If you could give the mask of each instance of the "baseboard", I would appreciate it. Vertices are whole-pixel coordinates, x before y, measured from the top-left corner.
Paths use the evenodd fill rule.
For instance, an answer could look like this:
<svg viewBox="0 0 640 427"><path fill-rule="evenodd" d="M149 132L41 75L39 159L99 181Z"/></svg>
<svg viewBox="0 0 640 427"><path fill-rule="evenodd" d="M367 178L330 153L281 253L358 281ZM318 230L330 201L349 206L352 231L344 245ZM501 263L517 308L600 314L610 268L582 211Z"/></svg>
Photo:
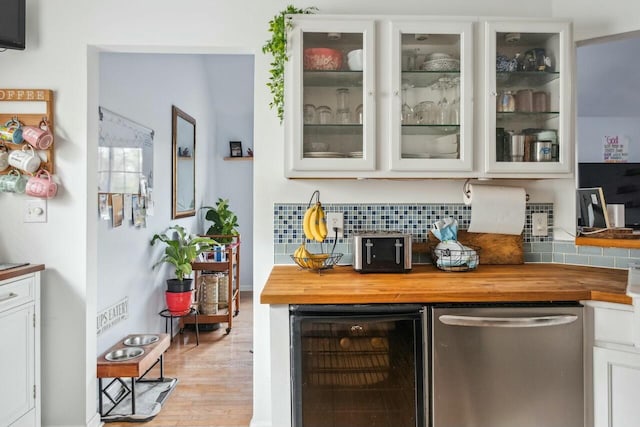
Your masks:
<svg viewBox="0 0 640 427"><path fill-rule="evenodd" d="M89 420L86 426L89 427L101 427L105 424L101 421L101 417L99 413L95 413L93 417Z"/></svg>
<svg viewBox="0 0 640 427"><path fill-rule="evenodd" d="M249 427L272 427L272 426L270 422L262 421L258 421L253 418L252 418L250 422Z"/></svg>

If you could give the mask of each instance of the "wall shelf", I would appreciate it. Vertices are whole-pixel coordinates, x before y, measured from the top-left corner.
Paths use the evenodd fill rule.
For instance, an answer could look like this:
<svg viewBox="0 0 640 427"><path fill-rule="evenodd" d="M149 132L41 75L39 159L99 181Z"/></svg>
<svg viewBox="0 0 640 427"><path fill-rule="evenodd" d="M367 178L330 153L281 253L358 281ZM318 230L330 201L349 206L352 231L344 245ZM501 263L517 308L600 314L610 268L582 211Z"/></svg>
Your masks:
<svg viewBox="0 0 640 427"><path fill-rule="evenodd" d="M253 160L253 156L243 156L241 157L223 157L223 160L226 161L242 161L247 160L251 161Z"/></svg>

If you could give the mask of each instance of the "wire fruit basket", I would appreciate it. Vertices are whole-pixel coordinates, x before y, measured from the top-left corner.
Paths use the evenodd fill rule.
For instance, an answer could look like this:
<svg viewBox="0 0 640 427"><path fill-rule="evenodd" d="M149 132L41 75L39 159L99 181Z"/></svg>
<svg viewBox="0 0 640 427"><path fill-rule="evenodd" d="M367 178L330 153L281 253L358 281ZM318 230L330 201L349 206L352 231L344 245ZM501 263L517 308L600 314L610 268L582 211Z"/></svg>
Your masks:
<svg viewBox="0 0 640 427"><path fill-rule="evenodd" d="M461 272L475 270L479 264L479 248L455 249L446 248L444 249L440 249L436 247L432 251L432 255L431 257L434 264L440 270L452 272Z"/></svg>
<svg viewBox="0 0 640 427"><path fill-rule="evenodd" d="M300 257L291 255L292 260L301 268L312 271L318 271L330 269L339 262L343 255L342 253L335 253L331 254L323 253L311 254L307 257Z"/></svg>

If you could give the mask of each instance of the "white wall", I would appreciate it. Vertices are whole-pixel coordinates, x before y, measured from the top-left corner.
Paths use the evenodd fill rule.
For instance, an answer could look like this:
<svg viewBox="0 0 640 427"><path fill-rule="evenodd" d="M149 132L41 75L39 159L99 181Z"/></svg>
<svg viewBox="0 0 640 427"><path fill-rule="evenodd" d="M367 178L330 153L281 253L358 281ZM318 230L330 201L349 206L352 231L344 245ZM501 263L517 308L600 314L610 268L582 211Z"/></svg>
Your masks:
<svg viewBox="0 0 640 427"><path fill-rule="evenodd" d="M59 197L49 203L49 222L45 224L22 224L22 197L0 197L0 208L3 214L0 237L0 254L7 259L46 263L47 269L43 278L43 425L77 426L91 423L95 414L95 319L98 276L96 262L98 228L95 173L98 91L98 53L102 50L124 51L200 53L255 53L255 92L254 143L257 157L254 162L254 286L256 300L254 318L254 425L269 425L269 327L267 307L258 304L260 291L269 273L272 260L272 207L274 202L305 201L313 189L320 189L328 203L353 201L353 194L362 195L362 201L459 201L460 182L287 181L283 177L283 130L273 112L268 107L270 96L266 87L270 59L259 52L268 36L267 21L290 2L280 0L215 2L210 0L191 0L178 3L172 0L105 1L91 0L28 0L28 17L27 51L0 53L0 79L5 87L50 88L56 93L56 145L57 178L63 185ZM295 4L299 7L315 5L324 13L365 13L532 16L574 16L577 39L634 29L640 7L636 2L615 0L604 5L594 0L552 0L533 2L521 0L441 1L398 0L394 2L362 0L321 0ZM567 194L573 191L573 182L554 180L526 184L533 194L533 201L553 201L560 221L573 223L574 207ZM129 268L147 268L147 262Z"/></svg>
<svg viewBox="0 0 640 427"><path fill-rule="evenodd" d="M210 158L215 198L210 202L212 206L218 197L229 200L231 210L237 214L241 241L240 286L241 290L253 290L253 161L226 161L222 159L230 154L229 141L241 141L244 156L249 148L254 149L254 55L211 55L205 57L205 65L209 83L209 94L212 105L212 120L216 122L215 133L210 141L215 143L215 150ZM205 231L211 222L205 225Z"/></svg>

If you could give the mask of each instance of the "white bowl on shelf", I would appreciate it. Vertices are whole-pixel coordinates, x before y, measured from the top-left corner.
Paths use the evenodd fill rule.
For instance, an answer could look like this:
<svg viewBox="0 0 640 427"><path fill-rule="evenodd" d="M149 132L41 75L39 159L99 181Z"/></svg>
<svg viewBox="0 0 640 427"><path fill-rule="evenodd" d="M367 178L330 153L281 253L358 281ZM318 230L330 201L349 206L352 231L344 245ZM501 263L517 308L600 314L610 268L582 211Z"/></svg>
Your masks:
<svg viewBox="0 0 640 427"><path fill-rule="evenodd" d="M356 49L348 52L347 57L348 66L351 71L363 71L363 49Z"/></svg>

